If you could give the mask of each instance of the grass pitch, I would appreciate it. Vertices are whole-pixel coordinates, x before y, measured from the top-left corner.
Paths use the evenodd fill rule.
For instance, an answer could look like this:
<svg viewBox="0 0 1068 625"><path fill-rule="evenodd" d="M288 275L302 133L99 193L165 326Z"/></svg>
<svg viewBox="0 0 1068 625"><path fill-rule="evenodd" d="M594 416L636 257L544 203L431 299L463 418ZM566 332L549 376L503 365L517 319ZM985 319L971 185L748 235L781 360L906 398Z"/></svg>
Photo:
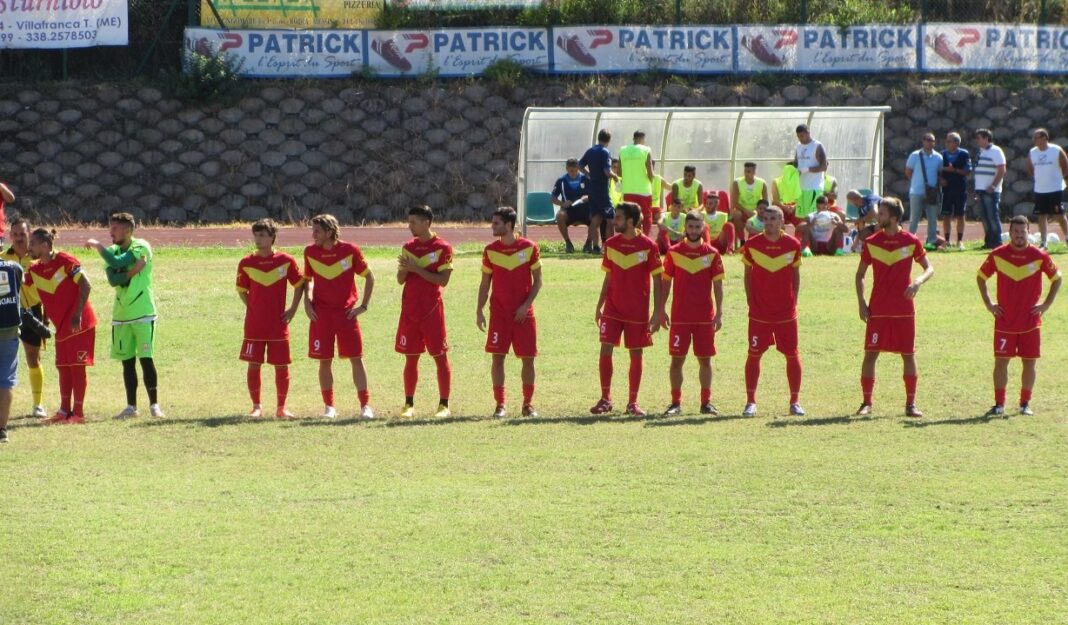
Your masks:
<svg viewBox="0 0 1068 625"><path fill-rule="evenodd" d="M368 250L379 285L363 324L373 403L382 420L358 424L346 363L335 363L340 420L249 421L243 362L237 360L243 311L232 286L240 249L158 249L156 275L161 314L157 355L166 420L109 421L124 403L119 364L107 360L110 295L98 260L85 254L99 316L98 365L90 371L88 426L43 428L24 418L12 420L11 443L0 449L4 488L0 508L0 624L171 623L754 623L1064 623L1068 612L1068 415L1063 378L1068 301L1057 302L1047 318L1033 417L982 418L991 403L992 323L973 286L980 252L934 254L935 275L918 299L919 405L928 415L921 421L904 420L900 359L881 358L872 418L850 417L860 400L858 382L863 325L857 317L852 285L857 257L811 259L803 267L800 315L806 418L788 418L783 360L775 351L765 355L759 398L761 417L742 420L745 308L739 260L727 259L725 327L718 336L714 395L721 417L697 416L696 363L688 363L682 418L590 417L598 392L594 304L602 276L595 259L546 255L544 290L536 305L540 332L536 419L486 420L493 406L483 339L473 323L480 250L462 247L445 297L454 371L452 420L429 420L437 395L432 361L424 359L415 420L400 421L402 357L391 351L401 292L393 279L396 249ZM301 313L293 324L292 410L308 418L321 412L315 365L305 359L307 320ZM657 413L668 401L665 333L647 353L641 404ZM518 415L518 364L508 367L509 410ZM626 355L617 351L615 396L625 399ZM273 376L264 369L264 405L273 412ZM56 375L48 365L45 398L55 408ZM16 415L30 408L24 380L15 397ZM1018 364L1010 368L1009 405L1018 394Z"/></svg>

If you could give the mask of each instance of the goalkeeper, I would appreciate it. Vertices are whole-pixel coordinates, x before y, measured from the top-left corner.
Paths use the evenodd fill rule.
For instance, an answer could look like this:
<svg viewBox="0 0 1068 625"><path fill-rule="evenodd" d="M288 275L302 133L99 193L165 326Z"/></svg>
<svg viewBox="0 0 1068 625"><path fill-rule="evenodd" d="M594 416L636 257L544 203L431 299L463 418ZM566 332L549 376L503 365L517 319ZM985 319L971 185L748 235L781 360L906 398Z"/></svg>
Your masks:
<svg viewBox="0 0 1068 625"><path fill-rule="evenodd" d="M134 238L135 219L130 213L117 213L110 216L109 231L113 245L106 246L94 239L88 239L86 249L95 249L105 261L108 281L117 291L114 302L111 356L123 363L123 377L128 405L114 418L125 419L139 416L137 405L137 380L136 362L140 359L144 383L149 399L149 410L152 417L164 417L157 395L157 373L153 361L154 332L157 315L152 286L153 253L147 241Z"/></svg>

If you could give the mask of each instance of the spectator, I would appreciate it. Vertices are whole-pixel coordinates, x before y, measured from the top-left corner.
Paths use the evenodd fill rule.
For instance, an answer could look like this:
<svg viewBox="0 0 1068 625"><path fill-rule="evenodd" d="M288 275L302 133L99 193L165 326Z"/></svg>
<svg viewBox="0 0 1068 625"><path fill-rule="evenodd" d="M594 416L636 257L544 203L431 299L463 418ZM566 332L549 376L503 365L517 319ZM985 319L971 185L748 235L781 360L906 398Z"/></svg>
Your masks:
<svg viewBox="0 0 1068 625"><path fill-rule="evenodd" d="M746 221L756 215L757 204L760 200L769 201L768 185L764 179L756 177L757 164L753 162L746 162L743 167L744 175L732 181L730 189L730 201L733 211L731 218L739 241L744 243Z"/></svg>
<svg viewBox="0 0 1068 625"><path fill-rule="evenodd" d="M764 222L765 212L769 205L768 201L762 200L758 200L756 214L745 222L745 229L749 237L764 233Z"/></svg>
<svg viewBox="0 0 1068 625"><path fill-rule="evenodd" d="M1001 228L1000 200L1002 189L1002 183L1006 173L1006 161L1004 153L1001 148L993 143L994 139L993 133L989 129L981 128L974 133L979 146L978 159L974 169L974 181L976 195L985 232L983 249L995 249L1001 245Z"/></svg>
<svg viewBox="0 0 1068 625"><path fill-rule="evenodd" d="M734 225L728 219L728 213L718 210L721 198L721 192L712 190L705 195L703 218L705 225L703 238L714 247L723 255L728 254L733 254L735 237Z"/></svg>
<svg viewBox="0 0 1068 625"><path fill-rule="evenodd" d="M875 233L877 229L877 207L883 198L873 193L863 194L858 190L852 189L847 192L847 203L856 208L858 216L854 225L857 233L852 244L851 251L858 252L861 248L865 239Z"/></svg>
<svg viewBox="0 0 1068 625"><path fill-rule="evenodd" d="M926 249L934 249L937 242L937 219L941 206L940 176L944 165L943 155L935 150L936 142L933 133L926 133L922 138L923 146L909 155L904 172L910 181L909 200L910 215L909 232L914 235L917 231L921 217L926 215L927 223Z"/></svg>
<svg viewBox="0 0 1068 625"><path fill-rule="evenodd" d="M1030 149L1027 164L1028 171L1034 181L1034 208L1040 230L1041 248L1046 250L1048 225L1047 221L1050 216L1060 225L1063 234L1068 241L1068 226L1063 209L1063 198L1065 186L1065 178L1068 174L1068 157L1060 146L1050 143L1048 131L1042 127L1033 132L1034 147Z"/></svg>
<svg viewBox="0 0 1068 625"><path fill-rule="evenodd" d="M701 208L703 204L703 199L705 193L702 182L696 179L696 168L692 165L686 165L684 168L684 174L683 178L676 180L672 186L672 194L674 198L679 198L682 202L683 211L687 211Z"/></svg>
<svg viewBox="0 0 1068 625"><path fill-rule="evenodd" d="M598 134L598 143L587 150L579 161L582 172L589 177L589 211L591 216L599 214L602 220L602 226L614 216L614 206L610 194L610 181L618 178L618 173L612 170L612 158L607 146L611 143L611 133L605 129L601 129ZM592 237L592 252L600 253L599 241L595 233Z"/></svg>
<svg viewBox="0 0 1068 625"><path fill-rule="evenodd" d="M817 211L808 217L809 225L804 231L803 249L811 250L811 255L844 255L842 244L848 229L841 217L835 212L831 210L828 199L824 196L819 196L816 201Z"/></svg>
<svg viewBox="0 0 1068 625"><path fill-rule="evenodd" d="M589 254L598 240L600 223L602 218L602 211L591 211L589 199L589 178L580 172L578 159L571 158L566 163L566 173L555 182L551 196L552 203L560 208L556 215L556 223L565 242L565 253L574 253L574 246L569 238L568 227L575 224L587 225L587 237L582 251Z"/></svg>
<svg viewBox="0 0 1068 625"><path fill-rule="evenodd" d="M945 164L942 171L941 184L943 193L941 212L943 231L948 245L950 240L952 220L956 218L957 230L957 249L964 251L963 238L967 200L967 178L972 170L971 157L966 149L960 148L961 138L957 132L950 132L946 138L946 149L942 153Z"/></svg>

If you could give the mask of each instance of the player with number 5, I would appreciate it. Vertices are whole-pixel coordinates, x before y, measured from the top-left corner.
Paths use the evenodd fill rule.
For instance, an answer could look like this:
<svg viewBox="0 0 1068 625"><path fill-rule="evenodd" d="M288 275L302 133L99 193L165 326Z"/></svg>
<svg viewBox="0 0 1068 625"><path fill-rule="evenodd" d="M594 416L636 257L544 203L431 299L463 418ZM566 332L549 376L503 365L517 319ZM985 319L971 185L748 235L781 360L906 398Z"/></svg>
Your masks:
<svg viewBox="0 0 1068 625"><path fill-rule="evenodd" d="M888 197L879 202L877 216L879 230L866 239L855 278L860 320L866 322L865 351L861 375L863 399L856 415L867 416L871 414L876 362L881 352L899 353L903 361L903 378L906 391L905 415L909 417L923 417L922 412L916 408L915 399L918 376L915 358L915 312L914 299L921 286L932 277L933 272L922 243L916 236L902 229L900 225L904 212L901 202L896 198ZM873 283L870 301L865 302L865 277L869 266L873 267ZM912 262L919 264L925 270L917 278L911 279Z"/></svg>

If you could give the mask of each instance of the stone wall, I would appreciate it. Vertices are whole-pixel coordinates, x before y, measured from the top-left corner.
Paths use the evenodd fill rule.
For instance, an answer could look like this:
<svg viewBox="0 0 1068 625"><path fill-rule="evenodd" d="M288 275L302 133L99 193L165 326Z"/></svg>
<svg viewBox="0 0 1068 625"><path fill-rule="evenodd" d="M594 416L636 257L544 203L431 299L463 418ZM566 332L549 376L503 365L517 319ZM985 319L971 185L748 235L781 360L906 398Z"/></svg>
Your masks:
<svg viewBox="0 0 1068 625"><path fill-rule="evenodd" d="M907 82L861 85L830 83L818 91L796 84L773 89L754 83L736 85L672 80L656 84L628 84L620 79L531 80L509 90L491 82L394 83L345 81L248 83L244 95L225 105L189 105L168 96L164 87L119 84L0 86L0 180L8 181L18 196L14 209L42 221L98 222L117 209L129 210L144 220L175 224L244 221L270 216L289 221L329 210L348 223L400 220L411 203L426 202L452 220L480 219L495 205L514 203L519 127L526 106L675 106L890 105L894 110L887 120L885 191L905 195L904 160L927 129L941 137L951 129L969 136L976 127L992 127L1010 162L1004 197L1008 207L1027 201L1030 187L1023 165L1033 125L1047 125L1058 143L1068 118L1064 93L1054 88L952 87L933 88Z"/></svg>

